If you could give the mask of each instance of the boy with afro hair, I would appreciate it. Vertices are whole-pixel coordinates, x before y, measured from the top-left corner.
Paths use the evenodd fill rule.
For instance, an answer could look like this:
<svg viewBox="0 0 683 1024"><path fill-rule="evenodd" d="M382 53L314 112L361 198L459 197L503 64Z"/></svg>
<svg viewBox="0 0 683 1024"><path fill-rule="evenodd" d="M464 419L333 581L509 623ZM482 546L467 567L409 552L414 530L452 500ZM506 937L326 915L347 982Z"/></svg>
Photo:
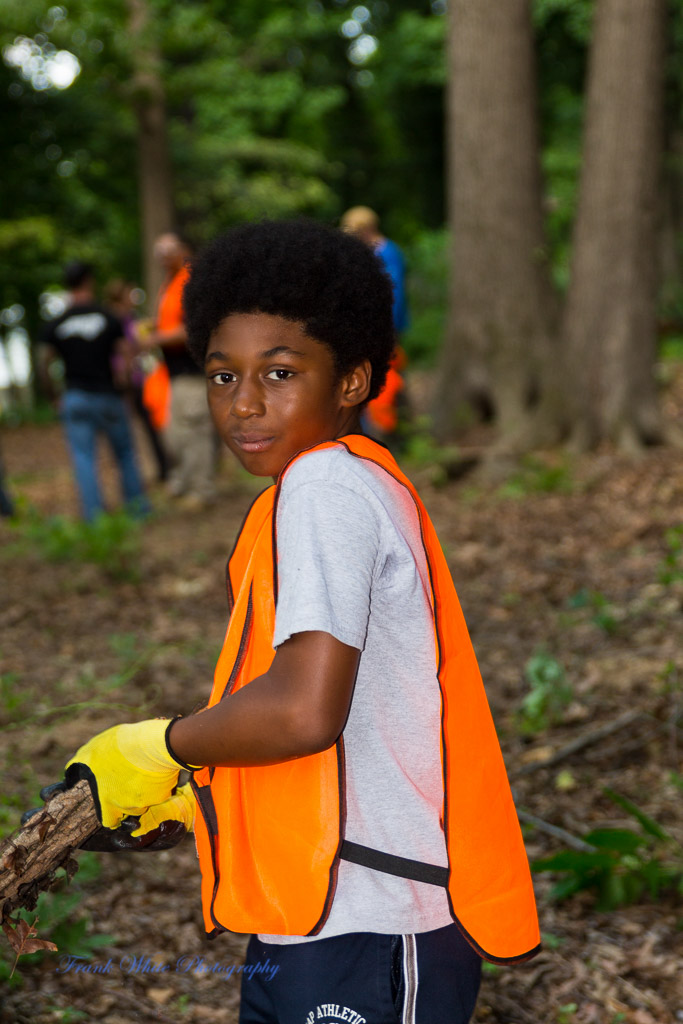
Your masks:
<svg viewBox="0 0 683 1024"><path fill-rule="evenodd" d="M195 831L201 871L205 927L211 938L226 930L252 934L242 981L241 1024L312 1024L316 1022L464 1024L472 1017L483 958L499 964L527 959L538 950L538 928L528 866L497 739L457 597L431 522L416 492L386 449L360 433L360 412L382 386L394 346L391 285L372 250L353 237L314 223L297 221L242 225L215 241L194 261L184 299L190 350L205 370L210 411L221 439L251 473L274 480L252 505L228 562L229 623L208 706L200 714L115 726L86 743L66 767L67 784L88 778L103 827L116 838L127 815L140 818L135 836L153 850L159 832L178 821ZM191 783L176 789L181 767L193 771Z"/></svg>

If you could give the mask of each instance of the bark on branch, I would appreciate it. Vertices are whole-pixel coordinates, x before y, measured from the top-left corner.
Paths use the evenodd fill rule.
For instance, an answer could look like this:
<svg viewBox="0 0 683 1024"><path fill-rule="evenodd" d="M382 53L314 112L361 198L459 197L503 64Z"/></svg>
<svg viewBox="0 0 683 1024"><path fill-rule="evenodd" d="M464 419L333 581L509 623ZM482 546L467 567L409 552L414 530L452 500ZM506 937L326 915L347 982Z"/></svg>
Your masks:
<svg viewBox="0 0 683 1024"><path fill-rule="evenodd" d="M18 908L34 909L39 892L50 888L57 868L64 867L68 875L73 874L77 866L70 854L100 827L88 782L82 781L70 790L57 794L23 826L14 832L0 844L0 917L4 920Z"/></svg>

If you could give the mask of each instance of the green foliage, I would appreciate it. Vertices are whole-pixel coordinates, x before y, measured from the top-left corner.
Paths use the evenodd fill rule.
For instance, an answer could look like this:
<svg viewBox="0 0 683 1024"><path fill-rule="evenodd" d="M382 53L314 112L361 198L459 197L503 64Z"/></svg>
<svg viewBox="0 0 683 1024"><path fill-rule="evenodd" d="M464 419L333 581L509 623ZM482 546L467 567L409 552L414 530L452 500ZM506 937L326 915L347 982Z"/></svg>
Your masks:
<svg viewBox="0 0 683 1024"><path fill-rule="evenodd" d="M28 697L26 693L21 687L17 685L19 681L19 675L14 672L0 674L0 719L11 718L18 713L20 713Z"/></svg>
<svg viewBox="0 0 683 1024"><path fill-rule="evenodd" d="M548 858L537 860L532 865L533 871L558 873L561 877L550 892L553 899L562 900L582 890L592 890L597 896L596 909L607 911L636 901L645 893L655 901L663 891L674 888L683 894L683 847L666 832L662 827L627 798L609 789L604 789L605 794L617 805L634 818L639 827L638 831L627 829L596 829L582 837L593 849L589 851L564 850Z"/></svg>
<svg viewBox="0 0 683 1024"><path fill-rule="evenodd" d="M553 278L559 290L565 291L569 282L572 227L576 209L581 161L583 95L594 2L590 0L534 0L532 8L536 35L542 144L542 167L545 185L545 225Z"/></svg>
<svg viewBox="0 0 683 1024"><path fill-rule="evenodd" d="M431 426L431 419L427 416L421 416L403 424L399 423L399 429L401 460L410 466L429 470L429 479L433 486L442 486L448 481L448 467L458 460L458 448L454 445L441 445L435 441Z"/></svg>
<svg viewBox="0 0 683 1024"><path fill-rule="evenodd" d="M72 520L60 516L45 518L34 509L30 509L25 516L10 526L19 540L14 549L23 552L28 548L37 551L48 561L66 562L71 561L98 564L111 579L135 581L140 578L139 561L141 546L141 521L122 511L100 514L90 523Z"/></svg>
<svg viewBox="0 0 683 1024"><path fill-rule="evenodd" d="M591 621L606 633L610 634L615 632L618 628L618 621L612 605L607 597L599 591L592 591L582 587L578 592L571 597L568 603L570 608L575 609L589 608L592 612Z"/></svg>
<svg viewBox="0 0 683 1024"><path fill-rule="evenodd" d="M407 287L410 310L410 324L403 336L401 342L408 358L408 364L410 368L431 367L435 365L443 338L446 323L448 283L448 250L449 236L446 230L424 231L417 235L405 249L407 269Z"/></svg>
<svg viewBox="0 0 683 1024"><path fill-rule="evenodd" d="M50 1007L53 1013L53 1019L63 1024L71 1024L88 1019L88 1014L83 1011L68 1007L63 1009L55 1005Z"/></svg>
<svg viewBox="0 0 683 1024"><path fill-rule="evenodd" d="M17 792L9 793L3 789L0 793L0 840L4 839L12 833L16 828L21 815L25 809L24 799L22 795Z"/></svg>
<svg viewBox="0 0 683 1024"><path fill-rule="evenodd" d="M43 401L28 403L16 403L5 410L0 411L0 426L16 427L27 424L40 426L57 422L58 416L53 404Z"/></svg>
<svg viewBox="0 0 683 1024"><path fill-rule="evenodd" d="M25 37L43 62L53 52L66 49L80 61L80 75L64 90L0 59L0 107L4 141L3 188L0 198L0 309L18 302L27 311L24 325L33 339L39 333L38 295L60 279L63 262L74 257L93 260L103 281L113 276L140 278L141 262L136 149L139 105L144 96L135 80L136 66L157 74L165 95L178 226L197 244L233 223L254 217L306 214L334 221L348 205L364 202L378 209L387 233L406 243L427 224L435 227L443 222L443 104L445 19L441 7L407 0L355 8L330 0L319 3L201 0L191 5L145 0L146 26L134 28L129 5L98 0L75 0L66 7L48 7L37 0L0 0L0 50ZM356 33L377 47L373 56L358 54Z"/></svg>
<svg viewBox="0 0 683 1024"><path fill-rule="evenodd" d="M589 45L595 0L533 0L532 9L534 23L537 31L549 29L553 20L561 21L566 37L583 46Z"/></svg>
<svg viewBox="0 0 683 1024"><path fill-rule="evenodd" d="M72 882L67 886L66 872L61 868L56 874L55 888L48 892L41 893L34 911L19 910L17 918L33 922L37 917L39 937L55 943L59 950L74 956L89 958L101 947L117 942L116 936L94 932L89 915L82 913L82 905L87 898L87 890L98 880L100 873L100 865L97 855L93 853L83 852L78 855L79 870ZM0 950L0 981L5 982L9 980L14 961L14 955L4 944ZM46 955L43 951L20 957L15 974L10 983L20 983L19 979L15 980L23 965L42 961Z"/></svg>
<svg viewBox="0 0 683 1024"><path fill-rule="evenodd" d="M670 362L671 363L683 361L683 336L678 335L668 336L661 341L660 350L660 357L664 363ZM682 313L681 319L683 319Z"/></svg>
<svg viewBox="0 0 683 1024"><path fill-rule="evenodd" d="M518 498L524 498L531 494L542 493L570 493L573 488L570 463L564 457L560 462L534 455L529 455L522 458L518 471L512 475L500 489L499 493L501 497Z"/></svg>
<svg viewBox="0 0 683 1024"><path fill-rule="evenodd" d="M558 128L558 138L547 145L542 156L542 166L546 185L545 208L545 225L550 254L550 260L554 282L558 289L563 292L567 291L570 276L571 236L578 198L578 182L581 163L580 130L581 99L560 84L555 89L556 96L554 110L564 109L562 129Z"/></svg>
<svg viewBox="0 0 683 1024"><path fill-rule="evenodd" d="M561 721L564 710L571 701L573 694L572 688L567 679L563 668L558 661L545 651L539 650L527 661L524 671L525 678L531 688L523 700L517 715L518 726L524 734L534 734L545 730Z"/></svg>
<svg viewBox="0 0 683 1024"><path fill-rule="evenodd" d="M683 525L667 529L665 536L665 543L668 550L666 555L659 568L659 581L667 585L677 581L683 580Z"/></svg>
<svg viewBox="0 0 683 1024"><path fill-rule="evenodd" d="M578 1009L578 1004L572 1002L559 1007L557 1013L557 1024L571 1024L572 1021Z"/></svg>

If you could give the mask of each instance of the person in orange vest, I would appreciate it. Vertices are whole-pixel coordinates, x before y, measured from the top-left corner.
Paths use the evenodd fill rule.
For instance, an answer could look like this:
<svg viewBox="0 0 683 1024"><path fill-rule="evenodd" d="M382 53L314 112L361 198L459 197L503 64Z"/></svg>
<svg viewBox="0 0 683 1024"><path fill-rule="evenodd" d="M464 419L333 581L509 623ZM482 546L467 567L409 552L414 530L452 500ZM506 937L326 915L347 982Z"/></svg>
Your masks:
<svg viewBox="0 0 683 1024"><path fill-rule="evenodd" d="M166 278L159 293L155 325L152 330L138 333L139 345L145 348L160 347L163 353L170 395L166 402L166 411L161 418L165 426L164 440L171 458L171 468L168 479L168 491L173 497L182 498L188 507L200 507L215 498L216 441L207 407L203 373L187 349L187 335L182 306L182 293L189 274L189 249L179 236L170 232L160 236L155 243L155 256L165 270ZM159 392L164 390L164 380L160 379L163 369L146 382L147 398L159 406L163 399Z"/></svg>
<svg viewBox="0 0 683 1024"><path fill-rule="evenodd" d="M199 714L116 725L83 744L66 766L66 785L88 778L100 819L99 848L165 848L177 831L194 828L200 864L205 927L211 938L226 930L252 934L242 975L240 1024L299 1024L313 1022L463 1024L472 1018L483 959L505 965L532 957L539 949L538 922L527 858L491 714L450 573L424 504L387 449L361 432L360 413L383 386L394 346L390 285L369 248L348 234L308 221L265 222L239 226L207 247L194 263L184 296L190 350L205 367L210 411L223 442L251 474L274 482L255 499L237 539L228 567L229 624L208 704ZM182 768L192 772L191 782L177 788Z"/></svg>

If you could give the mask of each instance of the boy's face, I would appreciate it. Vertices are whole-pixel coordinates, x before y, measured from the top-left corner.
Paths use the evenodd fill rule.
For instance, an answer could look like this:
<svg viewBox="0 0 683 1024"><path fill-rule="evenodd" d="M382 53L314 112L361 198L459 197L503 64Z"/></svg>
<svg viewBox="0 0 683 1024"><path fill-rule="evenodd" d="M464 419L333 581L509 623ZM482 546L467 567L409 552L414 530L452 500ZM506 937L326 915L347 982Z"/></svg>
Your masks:
<svg viewBox="0 0 683 1024"><path fill-rule="evenodd" d="M287 462L301 450L358 429L358 407L366 399L370 384L370 364L366 361L341 379L337 375L331 350L305 333L302 324L275 315L260 313L233 314L221 322L209 341L205 363L209 408L220 437L245 468L254 475L277 477Z"/></svg>

